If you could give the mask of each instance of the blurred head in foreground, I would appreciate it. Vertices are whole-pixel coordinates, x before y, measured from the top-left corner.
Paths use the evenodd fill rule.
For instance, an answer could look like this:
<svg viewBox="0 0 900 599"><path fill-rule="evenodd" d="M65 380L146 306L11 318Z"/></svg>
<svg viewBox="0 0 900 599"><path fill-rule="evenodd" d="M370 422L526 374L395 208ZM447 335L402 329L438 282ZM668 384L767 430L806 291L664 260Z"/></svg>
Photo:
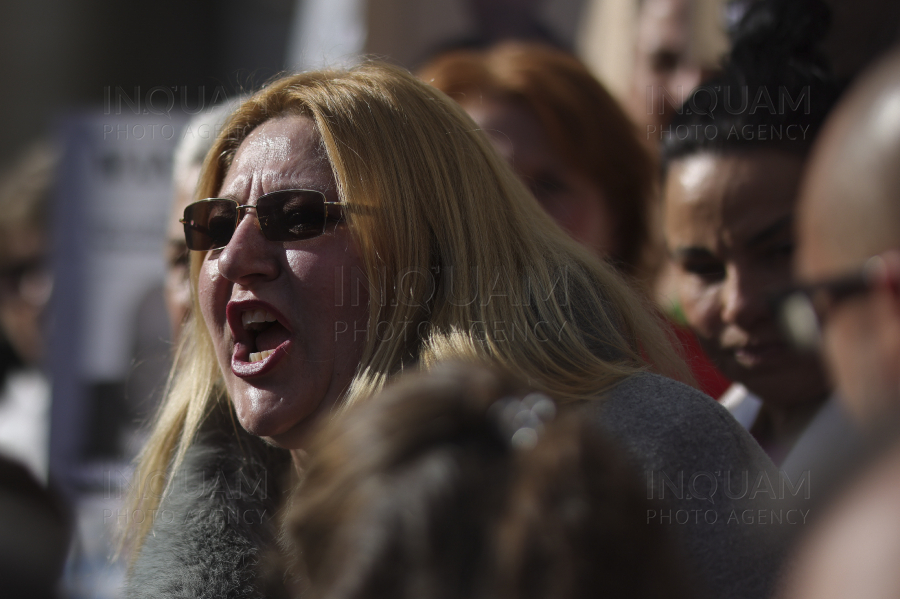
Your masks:
<svg viewBox="0 0 900 599"><path fill-rule="evenodd" d="M299 559L301 577L308 585L303 596L332 599L380 597L453 598L492 597L529 598L630 597L687 597L662 528L647 523L647 501L634 472L626 468L613 447L580 420L555 416L555 403L543 394L529 393L483 367L445 365L428 374L409 377L330 424L318 436L309 455L313 456L289 517L289 531Z"/></svg>
<svg viewBox="0 0 900 599"><path fill-rule="evenodd" d="M897 415L900 410L900 49L896 49L859 79L829 120L817 144L803 184L799 208L797 268L801 286L784 304L784 313L797 340L822 351L849 412L880 446L882 433L892 442L865 470L857 465L858 477L804 543L781 596L787 599L829 599L850 596L868 599L900 596L900 578L896 565L900 559L900 452Z"/></svg>
<svg viewBox="0 0 900 599"><path fill-rule="evenodd" d="M582 244L607 259L627 274L637 275L643 265L648 238L648 207L654 188L654 165L621 107L578 59L561 50L538 44L506 42L484 50L461 50L442 55L421 70L419 76L460 103L486 133L552 218Z"/></svg>
<svg viewBox="0 0 900 599"><path fill-rule="evenodd" d="M862 423L872 424L888 410L900 410L900 54L896 51L864 77L832 117L819 142L804 183L799 213L799 249L797 259L798 275L807 286L797 300L806 299L806 320L798 307L794 307L794 329L812 345L820 341L828 363L851 413Z"/></svg>
<svg viewBox="0 0 900 599"><path fill-rule="evenodd" d="M797 268L801 286L784 304L783 314L798 342L822 350L846 406L861 426L881 445L880 433L893 443L876 454L877 460L861 469L857 464L858 477L803 544L780 597L787 599L828 599L851 596L861 599L877 599L900 596L900 576L896 566L900 557L900 448L896 415L900 409L900 48L895 50L861 77L833 114L818 141L803 184L799 208Z"/></svg>

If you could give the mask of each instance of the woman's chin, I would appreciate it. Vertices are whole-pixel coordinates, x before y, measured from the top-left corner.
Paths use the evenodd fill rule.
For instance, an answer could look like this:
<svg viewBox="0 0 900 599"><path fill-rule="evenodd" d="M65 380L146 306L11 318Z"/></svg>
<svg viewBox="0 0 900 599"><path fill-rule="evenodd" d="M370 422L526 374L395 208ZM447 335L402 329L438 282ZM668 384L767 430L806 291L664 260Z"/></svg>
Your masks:
<svg viewBox="0 0 900 599"><path fill-rule="evenodd" d="M262 439L269 444L286 449L299 449L303 447L313 420L309 415L292 421L276 414L242 414L238 412L238 421L247 432Z"/></svg>
<svg viewBox="0 0 900 599"><path fill-rule="evenodd" d="M262 437L264 441L274 446L287 450L304 450L308 445L310 427L300 424L299 430L295 429L286 433L279 435Z"/></svg>

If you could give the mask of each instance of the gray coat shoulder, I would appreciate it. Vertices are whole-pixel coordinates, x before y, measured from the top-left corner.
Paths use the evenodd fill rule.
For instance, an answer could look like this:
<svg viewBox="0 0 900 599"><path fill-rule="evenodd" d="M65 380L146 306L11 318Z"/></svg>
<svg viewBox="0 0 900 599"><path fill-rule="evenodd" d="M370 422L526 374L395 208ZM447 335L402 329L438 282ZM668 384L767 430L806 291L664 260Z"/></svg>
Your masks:
<svg viewBox="0 0 900 599"><path fill-rule="evenodd" d="M785 536L780 526L771 523L784 515L776 500L779 490L779 472L756 442L721 405L696 389L659 375L643 373L628 378L597 399L582 402L574 406L616 442L635 466L647 489L647 497L656 503L654 510L648 510L647 521L668 525L685 562L696 575L697 582L706 597L748 599L761 599L771 594L783 554Z"/></svg>
<svg viewBox="0 0 900 599"><path fill-rule="evenodd" d="M692 467L701 466L752 468L774 472L776 467L756 442L728 411L711 398L696 389L663 376L650 373L643 373L631 377L620 383L601 398L583 403L580 407L632 454L641 458L642 466L669 468L678 463Z"/></svg>

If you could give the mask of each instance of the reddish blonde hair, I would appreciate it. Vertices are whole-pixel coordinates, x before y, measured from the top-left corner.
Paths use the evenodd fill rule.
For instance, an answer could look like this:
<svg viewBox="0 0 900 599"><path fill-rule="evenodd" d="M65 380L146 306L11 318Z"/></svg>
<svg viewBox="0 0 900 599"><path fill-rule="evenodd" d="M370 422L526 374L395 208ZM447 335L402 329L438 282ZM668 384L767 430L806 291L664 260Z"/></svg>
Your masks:
<svg viewBox="0 0 900 599"><path fill-rule="evenodd" d="M440 56L420 70L419 76L463 105L481 98L513 102L523 106L535 115L556 151L604 192L620 235L619 247L608 257L620 270L632 276L642 274L648 264L647 247L650 240L649 209L656 186L656 163L641 141L636 128L613 97L576 57L550 46L536 43L505 42L484 50L456 50Z"/></svg>

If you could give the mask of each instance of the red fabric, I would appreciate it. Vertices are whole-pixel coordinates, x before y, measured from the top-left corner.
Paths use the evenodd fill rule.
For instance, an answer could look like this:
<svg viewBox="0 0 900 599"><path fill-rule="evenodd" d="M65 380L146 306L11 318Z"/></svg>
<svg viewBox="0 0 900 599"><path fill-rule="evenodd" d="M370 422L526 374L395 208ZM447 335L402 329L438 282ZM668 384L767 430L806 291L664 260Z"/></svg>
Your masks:
<svg viewBox="0 0 900 599"><path fill-rule="evenodd" d="M719 371L704 353L695 335L685 326L672 322L672 326L676 336L682 346L683 355L700 389L705 393L716 399L720 398L723 393L733 384Z"/></svg>

